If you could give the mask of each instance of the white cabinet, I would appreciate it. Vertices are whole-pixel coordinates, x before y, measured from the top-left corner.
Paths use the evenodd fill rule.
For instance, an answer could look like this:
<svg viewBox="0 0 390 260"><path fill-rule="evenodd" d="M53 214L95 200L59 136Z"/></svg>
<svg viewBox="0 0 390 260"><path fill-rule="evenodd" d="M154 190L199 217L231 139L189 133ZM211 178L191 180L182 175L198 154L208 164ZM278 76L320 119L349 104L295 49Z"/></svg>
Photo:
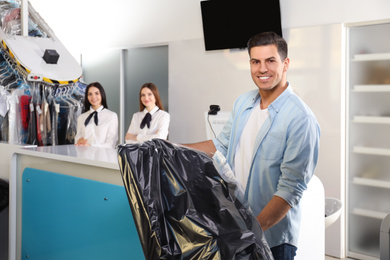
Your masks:
<svg viewBox="0 0 390 260"><path fill-rule="evenodd" d="M360 259L379 259L379 245L380 225L382 220L390 211L390 20L386 22L354 25L347 26L347 105L347 212L347 252L348 256Z"/></svg>

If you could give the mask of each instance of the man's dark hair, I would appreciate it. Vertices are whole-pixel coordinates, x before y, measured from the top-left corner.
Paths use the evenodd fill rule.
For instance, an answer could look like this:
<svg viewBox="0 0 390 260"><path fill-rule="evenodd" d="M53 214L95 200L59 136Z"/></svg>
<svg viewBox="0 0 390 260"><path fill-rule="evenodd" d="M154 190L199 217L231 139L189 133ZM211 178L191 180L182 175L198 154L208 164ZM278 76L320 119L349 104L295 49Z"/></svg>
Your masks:
<svg viewBox="0 0 390 260"><path fill-rule="evenodd" d="M279 54L282 60L286 60L288 53L288 47L286 42L282 37L277 34L273 32L264 32L253 36L248 42L247 46L249 55L250 55L250 51L252 47L271 45L276 45Z"/></svg>

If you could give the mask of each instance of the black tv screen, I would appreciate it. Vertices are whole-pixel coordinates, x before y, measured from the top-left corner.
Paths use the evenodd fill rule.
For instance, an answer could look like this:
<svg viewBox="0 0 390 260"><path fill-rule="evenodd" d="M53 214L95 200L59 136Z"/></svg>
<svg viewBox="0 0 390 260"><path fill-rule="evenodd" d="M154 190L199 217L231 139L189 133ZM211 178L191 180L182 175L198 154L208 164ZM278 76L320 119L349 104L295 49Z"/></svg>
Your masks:
<svg viewBox="0 0 390 260"><path fill-rule="evenodd" d="M229 0L225 1L217 0L210 0L208 1L201 1L201 9L205 47L206 51L223 49L246 48L248 40L254 35L261 32L272 31L282 36L280 9L279 0Z"/></svg>

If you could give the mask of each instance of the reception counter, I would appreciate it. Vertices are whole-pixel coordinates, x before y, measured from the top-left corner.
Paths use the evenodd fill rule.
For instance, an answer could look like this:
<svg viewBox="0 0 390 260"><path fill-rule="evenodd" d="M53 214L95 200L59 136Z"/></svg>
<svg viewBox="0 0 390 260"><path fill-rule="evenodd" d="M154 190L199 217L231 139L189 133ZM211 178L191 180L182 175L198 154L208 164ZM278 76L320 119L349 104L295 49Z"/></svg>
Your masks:
<svg viewBox="0 0 390 260"><path fill-rule="evenodd" d="M9 223L9 259L138 259L144 259L142 250L120 174L116 149L64 145L60 146L35 147L31 148L15 148L11 155L9 182L10 188Z"/></svg>
<svg viewBox="0 0 390 260"><path fill-rule="evenodd" d="M50 259L62 260L69 259L75 260L82 259L145 259L134 222L119 168L117 149L112 149L66 145L56 146L24 148L15 146L3 146L8 148L6 158L9 162L9 181L10 189L8 259L37 259L41 260ZM302 224L297 259L323 259L324 253L324 189L320 180L315 175L302 199Z"/></svg>

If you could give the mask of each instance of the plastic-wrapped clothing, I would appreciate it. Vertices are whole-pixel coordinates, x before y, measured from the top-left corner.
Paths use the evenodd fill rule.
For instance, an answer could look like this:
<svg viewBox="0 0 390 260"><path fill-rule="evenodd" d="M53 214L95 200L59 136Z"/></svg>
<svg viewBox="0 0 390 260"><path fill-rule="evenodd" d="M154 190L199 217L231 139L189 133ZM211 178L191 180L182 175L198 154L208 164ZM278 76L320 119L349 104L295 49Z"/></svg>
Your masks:
<svg viewBox="0 0 390 260"><path fill-rule="evenodd" d="M40 125L41 129L42 141L43 146L45 146L51 143L49 139L51 132L51 118L49 109L49 105L47 101L46 96L44 93L42 96L42 102L41 107L42 113L40 117Z"/></svg>
<svg viewBox="0 0 390 260"><path fill-rule="evenodd" d="M224 180L216 169L211 158L204 153L186 147L175 145L163 139L155 139L143 143L120 145L118 151L118 157L120 169L135 223L143 250L146 259L220 259L224 260L241 259L273 259L271 252L259 223L251 212L235 195L236 186Z"/></svg>
<svg viewBox="0 0 390 260"><path fill-rule="evenodd" d="M9 138L9 119L9 114L8 111L2 120L1 127L1 140L4 141L8 142Z"/></svg>
<svg viewBox="0 0 390 260"><path fill-rule="evenodd" d="M9 119L8 117L9 123L9 129L8 133L9 133L8 139L9 143L20 144L21 142L21 123L19 106L19 98L17 92L17 90L14 90L10 96L8 101L9 105Z"/></svg>
<svg viewBox="0 0 390 260"><path fill-rule="evenodd" d="M37 133L36 120L36 115L33 102L31 100L30 107L30 119L29 123L28 130L27 144L36 145L38 145Z"/></svg>
<svg viewBox="0 0 390 260"><path fill-rule="evenodd" d="M29 106L31 98L31 96L27 95L22 95L20 99L20 107L21 115L22 127L21 131L22 139L22 143L26 143L28 138L28 131L30 116L30 110Z"/></svg>
<svg viewBox="0 0 390 260"><path fill-rule="evenodd" d="M57 134L58 128L58 118L59 108L59 104L57 104L51 94L49 94L48 99L49 108L49 112L51 116L50 120L51 122L51 128L50 135L48 138L48 145L52 145L53 146L58 145L58 138Z"/></svg>
<svg viewBox="0 0 390 260"><path fill-rule="evenodd" d="M37 145L39 146L43 146L42 137L42 133L41 129L43 128L41 119L42 115L41 103L37 103L33 105L35 105L36 117L36 121Z"/></svg>

